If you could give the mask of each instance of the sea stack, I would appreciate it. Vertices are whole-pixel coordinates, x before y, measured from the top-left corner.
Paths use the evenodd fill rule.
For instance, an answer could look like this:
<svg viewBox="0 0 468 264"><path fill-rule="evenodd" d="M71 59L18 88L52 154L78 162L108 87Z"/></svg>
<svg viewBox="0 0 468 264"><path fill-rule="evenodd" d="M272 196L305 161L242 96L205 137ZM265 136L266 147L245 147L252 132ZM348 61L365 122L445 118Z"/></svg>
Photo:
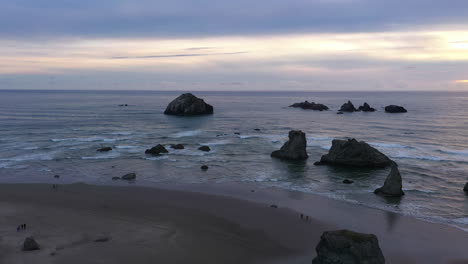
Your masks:
<svg viewBox="0 0 468 264"><path fill-rule="evenodd" d="M368 103L364 102L365 103L361 106L359 106L358 111L369 112L374 112L375 110L374 108L370 107L370 105Z"/></svg>
<svg viewBox="0 0 468 264"><path fill-rule="evenodd" d="M210 104L205 103L203 99L197 97L190 93L186 93L181 95L172 101L167 107L164 113L168 115L187 116L205 115L209 114L213 114L213 106L209 105Z"/></svg>
<svg viewBox="0 0 468 264"><path fill-rule="evenodd" d="M308 155L306 151L307 142L306 140L305 133L299 130L291 130L289 133L289 140L282 146L280 150L275 151L271 153L271 157L289 160L304 160L308 158Z"/></svg>
<svg viewBox="0 0 468 264"><path fill-rule="evenodd" d="M399 197L404 195L404 192L402 190L402 179L400 173L398 169L398 165L394 162L392 162L391 165L391 170L385 181L383 186L375 190L374 193L380 195L390 197Z"/></svg>
<svg viewBox="0 0 468 264"><path fill-rule="evenodd" d="M382 168L389 166L392 161L385 155L365 142L363 141L358 141L354 139L343 140L335 139L332 142L332 146L329 151L329 153L322 156L319 162L313 163L316 165L335 165L355 167Z"/></svg>
<svg viewBox="0 0 468 264"><path fill-rule="evenodd" d="M299 108L309 110L313 110L322 111L330 109L325 105L313 102L303 101L305 102L295 103L293 104L288 107Z"/></svg>
<svg viewBox="0 0 468 264"><path fill-rule="evenodd" d="M361 264L365 263L370 264L385 264L385 259L379 246L378 240L376 236L372 234L367 234L359 233L347 230L338 230L336 231L329 231L323 233L316 248L317 256L313 259L312 264Z"/></svg>
<svg viewBox="0 0 468 264"><path fill-rule="evenodd" d="M351 101L347 101L349 102L343 104L340 109L339 111L344 112L354 112L358 110L354 107L354 106Z"/></svg>
<svg viewBox="0 0 468 264"><path fill-rule="evenodd" d="M404 107L395 105L389 105L385 107L385 112L390 113L406 113L407 111Z"/></svg>

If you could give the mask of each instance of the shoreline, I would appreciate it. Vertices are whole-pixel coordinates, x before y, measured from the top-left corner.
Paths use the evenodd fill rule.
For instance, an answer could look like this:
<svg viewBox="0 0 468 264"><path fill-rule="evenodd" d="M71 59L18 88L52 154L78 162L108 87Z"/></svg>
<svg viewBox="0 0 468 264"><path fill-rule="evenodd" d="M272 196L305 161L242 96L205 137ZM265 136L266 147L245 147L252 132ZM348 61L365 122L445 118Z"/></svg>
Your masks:
<svg viewBox="0 0 468 264"><path fill-rule="evenodd" d="M315 255L315 248L323 231L345 229L377 235L387 263L468 263L468 253L464 245L468 244L468 235L463 231L445 225L427 222L411 217L336 200L317 195L279 189L240 184L219 185L213 184L162 184L150 187L132 186L110 186L78 184L61 185L54 191L49 184L0 184L0 203L4 209L2 213L0 260L8 260L4 263L24 263L28 258L36 263L75 263L86 262L86 254L107 259L109 263L125 263L125 258L130 256L142 263L149 263L156 260L163 260L167 263L177 263L178 257L191 259L195 263L216 263L216 259L229 263L310 263ZM20 252L20 245L26 234L35 236L42 249L34 252ZM102 235L111 237L106 243L93 243L93 239ZM28 229L17 233L15 223L27 222ZM300 220L300 212L310 217L308 221ZM171 234L175 230L184 230L177 235ZM124 248L125 254L115 253ZM204 241L199 246L195 241ZM219 255L213 253L214 246ZM234 261L233 256L241 258Z"/></svg>

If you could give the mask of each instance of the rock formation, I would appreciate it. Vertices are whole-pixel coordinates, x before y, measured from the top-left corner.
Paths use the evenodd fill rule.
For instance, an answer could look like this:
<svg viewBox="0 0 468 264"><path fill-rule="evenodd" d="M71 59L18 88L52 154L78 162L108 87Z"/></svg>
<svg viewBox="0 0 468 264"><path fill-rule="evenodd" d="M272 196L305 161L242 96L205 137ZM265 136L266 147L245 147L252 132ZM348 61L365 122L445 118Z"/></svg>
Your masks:
<svg viewBox="0 0 468 264"><path fill-rule="evenodd" d="M147 149L145 152L145 154L158 155L160 155L162 153L168 153L167 149L163 146L160 144L158 144L158 145L151 148L152 149Z"/></svg>
<svg viewBox="0 0 468 264"><path fill-rule="evenodd" d="M304 160L308 158L308 155L306 151L307 142L306 140L305 133L301 131L293 130L289 132L289 140L282 146L280 150L275 151L271 153L271 157L283 159L294 160Z"/></svg>
<svg viewBox="0 0 468 264"><path fill-rule="evenodd" d="M313 259L312 264L384 264L385 260L379 245L377 237L372 234L367 234L359 233L347 230L338 230L336 231L332 231L324 232L316 248L317 256Z"/></svg>
<svg viewBox="0 0 468 264"><path fill-rule="evenodd" d="M315 165L336 165L358 167L378 168L382 168L390 165L392 161L385 155L365 142L354 139L342 140L336 139L332 141L332 146L329 151L329 153L322 156L320 161L315 163Z"/></svg>
<svg viewBox="0 0 468 264"><path fill-rule="evenodd" d="M136 179L136 173L128 173L121 177L121 179L126 180L132 180Z"/></svg>
<svg viewBox="0 0 468 264"><path fill-rule="evenodd" d="M395 105L389 105L385 107L385 112L392 113L406 113L407 111L404 107Z"/></svg>
<svg viewBox="0 0 468 264"><path fill-rule="evenodd" d="M400 173L398 169L398 165L394 162L392 162L391 165L391 170L385 181L383 186L375 190L374 193L380 195L384 196L397 197L404 195L404 193L402 190L402 179Z"/></svg>
<svg viewBox="0 0 468 264"><path fill-rule="evenodd" d="M343 104L340 109L339 111L344 112L354 112L358 110L354 107L354 106L351 101L347 101L349 102Z"/></svg>
<svg viewBox="0 0 468 264"><path fill-rule="evenodd" d="M190 93L186 93L181 95L172 101L167 107L164 113L168 115L187 116L213 114L213 106L209 105L210 104L205 103L203 99L197 97Z"/></svg>
<svg viewBox="0 0 468 264"><path fill-rule="evenodd" d="M25 251L39 250L40 248L39 244L35 241L35 239L31 237L27 237L24 242L22 250Z"/></svg>
<svg viewBox="0 0 468 264"><path fill-rule="evenodd" d="M207 152L211 151L210 147L208 146L202 146L197 149L203 151Z"/></svg>
<svg viewBox="0 0 468 264"><path fill-rule="evenodd" d="M306 109L322 111L324 110L328 110L329 108L325 105L312 102L310 103L307 101L299 103L293 103L295 104L288 106L290 107Z"/></svg>
<svg viewBox="0 0 468 264"><path fill-rule="evenodd" d="M113 149L110 147L104 147L97 149L97 151L102 152L103 152L111 151Z"/></svg>
<svg viewBox="0 0 468 264"><path fill-rule="evenodd" d="M370 107L370 105L365 102L362 106L359 106L358 111L369 112L374 112L375 110L374 108Z"/></svg>

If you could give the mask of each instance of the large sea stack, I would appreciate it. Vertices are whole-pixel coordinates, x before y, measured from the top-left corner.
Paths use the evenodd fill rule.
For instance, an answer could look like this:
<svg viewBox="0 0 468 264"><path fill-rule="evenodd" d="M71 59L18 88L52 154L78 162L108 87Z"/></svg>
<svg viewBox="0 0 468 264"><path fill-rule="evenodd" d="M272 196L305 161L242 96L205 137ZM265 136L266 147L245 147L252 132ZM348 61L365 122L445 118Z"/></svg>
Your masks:
<svg viewBox="0 0 468 264"><path fill-rule="evenodd" d="M365 142L354 139L342 140L336 139L332 141L332 146L329 151L329 153L322 156L320 161L315 163L315 165L334 165L358 167L379 168L383 168L389 166L392 161L385 155Z"/></svg>
<svg viewBox="0 0 468 264"><path fill-rule="evenodd" d="M385 264L385 259L379 246L378 240L376 236L372 234L367 234L359 233L347 230L339 230L335 231L329 231L322 234L320 241L316 248L317 256L313 259L312 264Z"/></svg>
<svg viewBox="0 0 468 264"><path fill-rule="evenodd" d="M313 102L303 101L305 102L295 103L294 104L289 106L289 107L300 108L307 110L316 110L321 111L330 109L325 105Z"/></svg>
<svg viewBox="0 0 468 264"><path fill-rule="evenodd" d="M351 101L347 101L349 102L343 104L340 109L339 111L344 112L354 112L358 110L354 107L354 106Z"/></svg>
<svg viewBox="0 0 468 264"><path fill-rule="evenodd" d="M400 173L398 169L398 165L394 162L392 162L391 165L391 170L385 181L383 186L375 190L374 193L379 195L391 197L399 197L405 194L402 190L402 179Z"/></svg>
<svg viewBox="0 0 468 264"><path fill-rule="evenodd" d="M190 93L186 93L181 95L172 101L167 107L164 113L168 115L187 116L205 115L209 114L213 114L213 106L209 105L210 104L205 103L203 99L197 97Z"/></svg>
<svg viewBox="0 0 468 264"><path fill-rule="evenodd" d="M289 133L289 140L282 146L280 150L275 151L271 153L271 157L290 160L304 160L308 158L308 155L306 151L307 142L306 140L305 133L301 131L297 130L291 130Z"/></svg>

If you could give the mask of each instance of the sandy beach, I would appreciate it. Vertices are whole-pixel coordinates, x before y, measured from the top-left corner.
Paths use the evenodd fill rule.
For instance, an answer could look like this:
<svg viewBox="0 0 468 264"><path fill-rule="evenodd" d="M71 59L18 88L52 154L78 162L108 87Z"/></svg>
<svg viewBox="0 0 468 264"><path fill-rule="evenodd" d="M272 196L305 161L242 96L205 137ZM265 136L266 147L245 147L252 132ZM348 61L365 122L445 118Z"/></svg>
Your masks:
<svg viewBox="0 0 468 264"><path fill-rule="evenodd" d="M310 263L315 255L315 247L323 231L345 228L357 231L376 234L387 263L468 263L468 234L461 230L408 217L303 193L244 185L163 185L157 188L149 188L133 186L98 186L82 184L60 185L56 191L46 184L5 184L0 186L0 263L231 263ZM41 246L40 250L28 252L21 251L22 243L27 236L33 236ZM23 222L27 224L26 230L17 231L16 227ZM309 216L308 220L300 219L300 213ZM100 239L108 240L104 242L94 242Z"/></svg>

